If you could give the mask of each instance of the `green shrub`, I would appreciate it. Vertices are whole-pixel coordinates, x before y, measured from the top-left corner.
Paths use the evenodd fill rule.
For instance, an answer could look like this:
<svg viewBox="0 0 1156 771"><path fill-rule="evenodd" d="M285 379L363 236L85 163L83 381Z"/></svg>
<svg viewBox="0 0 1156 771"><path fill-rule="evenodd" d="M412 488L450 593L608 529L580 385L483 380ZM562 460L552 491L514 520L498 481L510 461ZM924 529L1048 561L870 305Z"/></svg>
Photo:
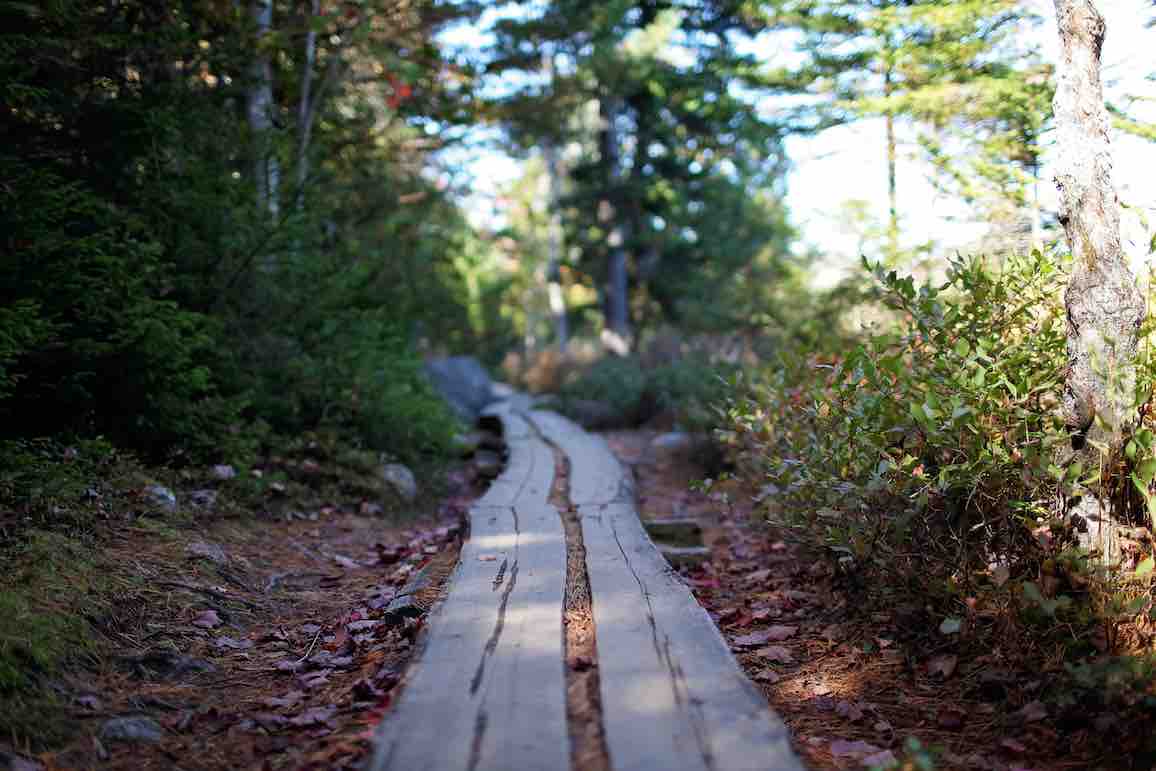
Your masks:
<svg viewBox="0 0 1156 771"><path fill-rule="evenodd" d="M888 572L948 593L996 560L1016 562L1030 553L1030 531L1048 520L1043 505L1058 487L1053 448L1066 437L1052 408L1062 384L1065 341L1060 289L1064 276L1055 262L1037 253L997 267L982 259L953 260L942 283L915 284L914 279L873 267L880 301L890 312L890 319L866 332L861 344L841 357L812 357L769 375L760 393L733 406L730 439L746 447L745 461L759 465L776 493L766 499L774 514L838 554L844 566Z"/></svg>

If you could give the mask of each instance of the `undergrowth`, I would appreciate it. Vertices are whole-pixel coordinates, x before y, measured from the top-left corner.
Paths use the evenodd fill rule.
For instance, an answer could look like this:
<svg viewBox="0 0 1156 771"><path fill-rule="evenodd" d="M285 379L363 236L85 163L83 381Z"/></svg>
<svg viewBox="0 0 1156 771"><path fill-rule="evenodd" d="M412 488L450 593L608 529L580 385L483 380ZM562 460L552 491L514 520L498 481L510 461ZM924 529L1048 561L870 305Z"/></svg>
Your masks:
<svg viewBox="0 0 1156 771"><path fill-rule="evenodd" d="M762 512L773 524L832 559L848 590L881 606L914 605L933 629L940 624L974 650L997 648L1020 663L1052 672L1047 698L1060 710L1121 708L1123 723L1148 724L1156 706L1152 677L1152 535L1141 525L1126 532L1124 563L1109 574L1078 543L1062 504L1077 482L1088 484L1089 474L1104 475L1104 489L1134 489L1147 499L1156 470L1156 432L1141 422L1122 456L1090 471L1071 461L1070 436L1058 411L1066 363L1063 264L1038 252L999 264L980 258L953 260L942 280L919 280L869 264L875 300L856 311L872 319L849 349L782 351L777 363L733 390L720 435L742 475L759 485ZM1148 415L1156 360L1143 345L1137 402L1141 415Z"/></svg>

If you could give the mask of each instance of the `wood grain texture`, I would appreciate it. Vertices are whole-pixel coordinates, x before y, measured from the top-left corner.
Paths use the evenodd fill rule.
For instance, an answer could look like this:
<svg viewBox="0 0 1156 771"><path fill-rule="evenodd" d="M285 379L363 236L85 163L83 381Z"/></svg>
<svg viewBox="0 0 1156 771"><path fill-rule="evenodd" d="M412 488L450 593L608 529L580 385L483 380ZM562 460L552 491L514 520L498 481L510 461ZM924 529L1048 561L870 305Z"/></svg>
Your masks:
<svg viewBox="0 0 1156 771"><path fill-rule="evenodd" d="M571 471L570 486L570 501L576 505L599 504L615 502L630 502L634 501L633 477L631 472L618 461L603 438L588 433L571 421L555 413L544 411L531 411L528 417L547 440L560 448L569 458Z"/></svg>
<svg viewBox="0 0 1156 771"><path fill-rule="evenodd" d="M649 540L631 503L580 506L599 648L604 726L613 767L617 771L640 771L660 768L669 771L792 771L802 768L790 749L787 730L741 671L715 625Z"/></svg>
<svg viewBox="0 0 1156 771"><path fill-rule="evenodd" d="M546 503L554 471L552 451L512 415L505 435L511 452L507 470L482 502L470 509L470 538L464 545L445 600L431 615L428 630L396 705L379 728L376 752L369 769L405 771L555 771L569 768L569 743L566 723L562 617L566 556L564 535L558 511Z"/></svg>

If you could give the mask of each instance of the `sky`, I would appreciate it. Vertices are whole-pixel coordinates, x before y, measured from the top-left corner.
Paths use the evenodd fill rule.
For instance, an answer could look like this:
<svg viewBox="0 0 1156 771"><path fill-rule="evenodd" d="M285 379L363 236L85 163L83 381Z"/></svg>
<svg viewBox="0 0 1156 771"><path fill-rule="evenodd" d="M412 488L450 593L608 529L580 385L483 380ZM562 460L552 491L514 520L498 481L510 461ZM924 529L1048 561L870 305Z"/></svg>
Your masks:
<svg viewBox="0 0 1156 771"><path fill-rule="evenodd" d="M883 121L867 120L831 129L813 138L790 137L785 147L793 165L788 177L786 203L800 236L796 249L801 252L814 250L822 255L815 267L814 282L819 285L834 283L857 263L860 235L847 229L843 212L848 201L864 201L869 215L882 222L886 217L887 197ZM1103 53L1103 74L1107 99L1118 103L1130 96L1148 96L1152 100L1135 110L1138 118L1156 122L1156 82L1146 78L1156 70L1156 29L1145 24L1156 12L1149 0L1098 0L1097 4L1108 24ZM902 149L897 171L899 204L905 244L935 241L941 254L966 247L982 235L986 227L964 206L936 192L928 179L929 167ZM1148 260L1148 243L1156 226L1156 143L1117 133L1113 136L1114 180L1121 200L1130 207L1124 214L1125 245L1137 270ZM500 151L496 129L480 129L446 159L447 166L464 166L468 193L464 201L472 220L481 226L501 222L501 191L520 175L521 162ZM474 25L463 26L443 33L443 43L460 47L468 55L491 40L486 30L498 15L490 10ZM1030 0L1043 22L1034 32L1046 60L1055 63L1059 49L1052 0ZM1046 134L1040 196L1045 213L1057 209L1055 188L1050 181L1054 172L1048 148L1053 140Z"/></svg>

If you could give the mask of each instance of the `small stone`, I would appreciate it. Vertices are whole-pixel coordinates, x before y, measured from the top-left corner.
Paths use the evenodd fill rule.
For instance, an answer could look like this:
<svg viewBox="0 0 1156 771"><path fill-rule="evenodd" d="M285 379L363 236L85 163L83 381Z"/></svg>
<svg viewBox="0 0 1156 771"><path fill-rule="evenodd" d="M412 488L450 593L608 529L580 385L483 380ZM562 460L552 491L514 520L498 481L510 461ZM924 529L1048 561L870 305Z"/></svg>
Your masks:
<svg viewBox="0 0 1156 771"><path fill-rule="evenodd" d="M118 741L134 743L156 743L161 741L164 736L163 728L151 718L139 716L132 716L113 718L102 724L99 733L100 738L106 741Z"/></svg>
<svg viewBox="0 0 1156 771"><path fill-rule="evenodd" d="M161 485L151 485L145 488L144 493L147 500L152 505L169 513L175 513L178 508L178 504L177 499L173 491L168 488Z"/></svg>
<svg viewBox="0 0 1156 771"><path fill-rule="evenodd" d="M382 470L382 476L385 483L393 489L405 502L411 502L418 497L418 487L413 472L403 464L394 463L385 465Z"/></svg>
<svg viewBox="0 0 1156 771"><path fill-rule="evenodd" d="M233 466L224 464L212 466L211 473L213 478L219 481L227 481L233 479L237 476L236 470Z"/></svg>

